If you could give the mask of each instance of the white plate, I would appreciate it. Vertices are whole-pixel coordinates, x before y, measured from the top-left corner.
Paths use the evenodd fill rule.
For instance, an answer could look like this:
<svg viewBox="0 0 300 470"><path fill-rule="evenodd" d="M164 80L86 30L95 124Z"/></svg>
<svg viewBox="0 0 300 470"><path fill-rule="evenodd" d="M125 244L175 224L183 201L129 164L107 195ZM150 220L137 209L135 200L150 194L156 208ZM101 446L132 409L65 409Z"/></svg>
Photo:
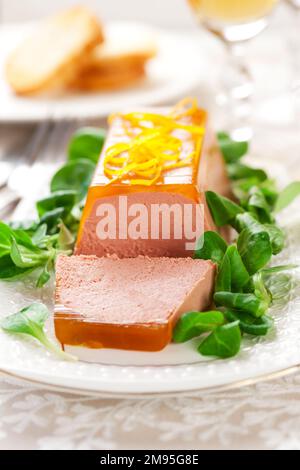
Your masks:
<svg viewBox="0 0 300 470"><path fill-rule="evenodd" d="M244 340L240 354L235 358L227 360L220 360L201 358L195 351L196 340L183 345L171 345L160 353L147 353L105 350L99 351L93 357L90 353L86 356L87 360L98 359L102 364L84 362L72 363L58 360L39 346L30 341L17 339L0 331L0 370L33 381L39 382L60 388L89 393L95 393L107 396L138 396L167 393L186 392L214 387L225 387L248 380L252 381L300 365L300 269L295 269L293 273L294 279L294 286L289 295L283 302L273 307L272 314L275 319L276 328L265 337ZM53 294L51 285L38 293L34 286L11 283L0 283L0 315L5 316L38 299L48 304L51 309ZM291 263L300 265L300 216L298 208L299 200L282 214L281 221L288 234L287 249L273 260L275 265ZM270 173L286 184L286 174L283 166L264 159L264 163ZM252 159L253 165L257 163Z"/></svg>
<svg viewBox="0 0 300 470"><path fill-rule="evenodd" d="M137 85L120 91L100 93L82 93L48 97L44 96L28 97L19 97L13 94L6 82L4 76L4 64L9 53L22 39L32 27L32 25L14 26L3 26L0 30L0 122L39 121L50 119L54 120L67 119L81 119L105 117L112 112L131 106L152 105L175 101L195 89L199 83L201 67L201 60L196 42L192 39L183 34L166 33L159 30L152 30L158 46L158 56L148 64L147 77L144 81ZM132 31L146 28L145 26L134 23L120 22L110 24L109 28L119 29L123 34L126 29Z"/></svg>

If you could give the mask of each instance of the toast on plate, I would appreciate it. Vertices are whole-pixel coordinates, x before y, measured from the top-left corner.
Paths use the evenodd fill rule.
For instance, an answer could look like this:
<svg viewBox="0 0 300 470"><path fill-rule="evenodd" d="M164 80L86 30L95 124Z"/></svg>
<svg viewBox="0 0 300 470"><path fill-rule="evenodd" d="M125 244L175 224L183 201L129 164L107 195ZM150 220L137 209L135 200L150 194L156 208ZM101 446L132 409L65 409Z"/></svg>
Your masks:
<svg viewBox="0 0 300 470"><path fill-rule="evenodd" d="M84 7L77 6L48 19L39 26L36 31L14 50L8 59L6 66L6 74L8 82L17 94L28 94L45 91L65 85L77 75L87 54L104 41L102 27L97 18Z"/></svg>
<svg viewBox="0 0 300 470"><path fill-rule="evenodd" d="M142 27L131 27L127 25L112 25L105 28L105 42L94 49L86 58L79 73L71 84L72 88L89 91L117 89L129 86L145 76L145 68L147 61L156 55L157 50L153 33Z"/></svg>

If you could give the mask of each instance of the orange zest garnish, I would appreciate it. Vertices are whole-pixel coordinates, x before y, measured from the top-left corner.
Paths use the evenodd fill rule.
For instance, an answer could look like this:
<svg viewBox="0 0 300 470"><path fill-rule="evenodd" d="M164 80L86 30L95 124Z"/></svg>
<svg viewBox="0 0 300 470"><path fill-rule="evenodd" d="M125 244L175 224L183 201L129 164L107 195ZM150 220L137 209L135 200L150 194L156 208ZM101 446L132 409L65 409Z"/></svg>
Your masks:
<svg viewBox="0 0 300 470"><path fill-rule="evenodd" d="M104 160L104 173L110 180L109 184L119 181L127 181L132 185L138 185L151 186L159 180L164 172L190 165L196 155L195 150L183 158L181 158L183 140L176 136L174 131L182 131L189 134L194 139L204 136L204 127L184 123L184 118L192 116L198 111L197 99L187 98L178 103L167 116L152 113L142 112L114 115L110 119L117 117L122 118L122 125L129 142L119 142L106 149Z"/></svg>

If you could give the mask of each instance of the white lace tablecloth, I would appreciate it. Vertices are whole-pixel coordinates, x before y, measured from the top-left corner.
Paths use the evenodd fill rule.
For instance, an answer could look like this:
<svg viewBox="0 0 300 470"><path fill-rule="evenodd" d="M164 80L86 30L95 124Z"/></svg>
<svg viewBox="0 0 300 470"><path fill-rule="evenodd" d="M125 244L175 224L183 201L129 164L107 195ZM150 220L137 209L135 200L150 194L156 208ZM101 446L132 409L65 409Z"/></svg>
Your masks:
<svg viewBox="0 0 300 470"><path fill-rule="evenodd" d="M107 400L75 395L57 393L9 379L3 379L0 383L0 449L77 449L225 449L300 449L300 374L282 379L226 392L193 394L187 397L139 400Z"/></svg>
<svg viewBox="0 0 300 470"><path fill-rule="evenodd" d="M230 391L197 393L186 397L143 399L106 399L55 392L5 376L0 376L0 449L203 449L300 449L300 372L295 375ZM289 91L292 78L291 58L287 23L281 24L281 18L277 17L277 22L264 34L249 46L249 59L258 83L256 101L262 103L255 111L255 133L252 152L256 157L282 160L293 178L300 177L300 133L296 117L298 113L299 90ZM223 59L222 49L204 35L201 40L207 45L206 54L212 63L205 65L200 99L206 104L212 103L213 83ZM2 153L4 140L11 133L13 139L21 138L25 130L19 127L15 129L4 128L0 129Z"/></svg>

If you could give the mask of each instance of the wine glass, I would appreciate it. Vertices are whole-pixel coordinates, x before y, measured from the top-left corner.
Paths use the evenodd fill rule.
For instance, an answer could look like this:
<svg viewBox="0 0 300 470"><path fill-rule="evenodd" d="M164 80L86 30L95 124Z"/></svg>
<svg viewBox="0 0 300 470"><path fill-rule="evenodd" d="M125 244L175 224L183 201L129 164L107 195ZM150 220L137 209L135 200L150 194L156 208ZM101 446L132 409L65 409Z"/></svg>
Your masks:
<svg viewBox="0 0 300 470"><path fill-rule="evenodd" d="M253 92L253 80L245 59L244 44L264 30L268 24L269 17L279 0L188 0L200 23L224 43L228 51L228 64L221 77L221 92L217 96L217 103L223 106L227 121L225 125L236 140L249 140L253 134L249 122L251 107L251 99Z"/></svg>
<svg viewBox="0 0 300 470"><path fill-rule="evenodd" d="M290 89L292 100L294 119L299 125L300 111L300 59L299 36L300 14L300 0L286 0L286 2L290 7L292 14L293 21L292 26L289 32L288 44L289 46L291 61L292 77L291 82Z"/></svg>

